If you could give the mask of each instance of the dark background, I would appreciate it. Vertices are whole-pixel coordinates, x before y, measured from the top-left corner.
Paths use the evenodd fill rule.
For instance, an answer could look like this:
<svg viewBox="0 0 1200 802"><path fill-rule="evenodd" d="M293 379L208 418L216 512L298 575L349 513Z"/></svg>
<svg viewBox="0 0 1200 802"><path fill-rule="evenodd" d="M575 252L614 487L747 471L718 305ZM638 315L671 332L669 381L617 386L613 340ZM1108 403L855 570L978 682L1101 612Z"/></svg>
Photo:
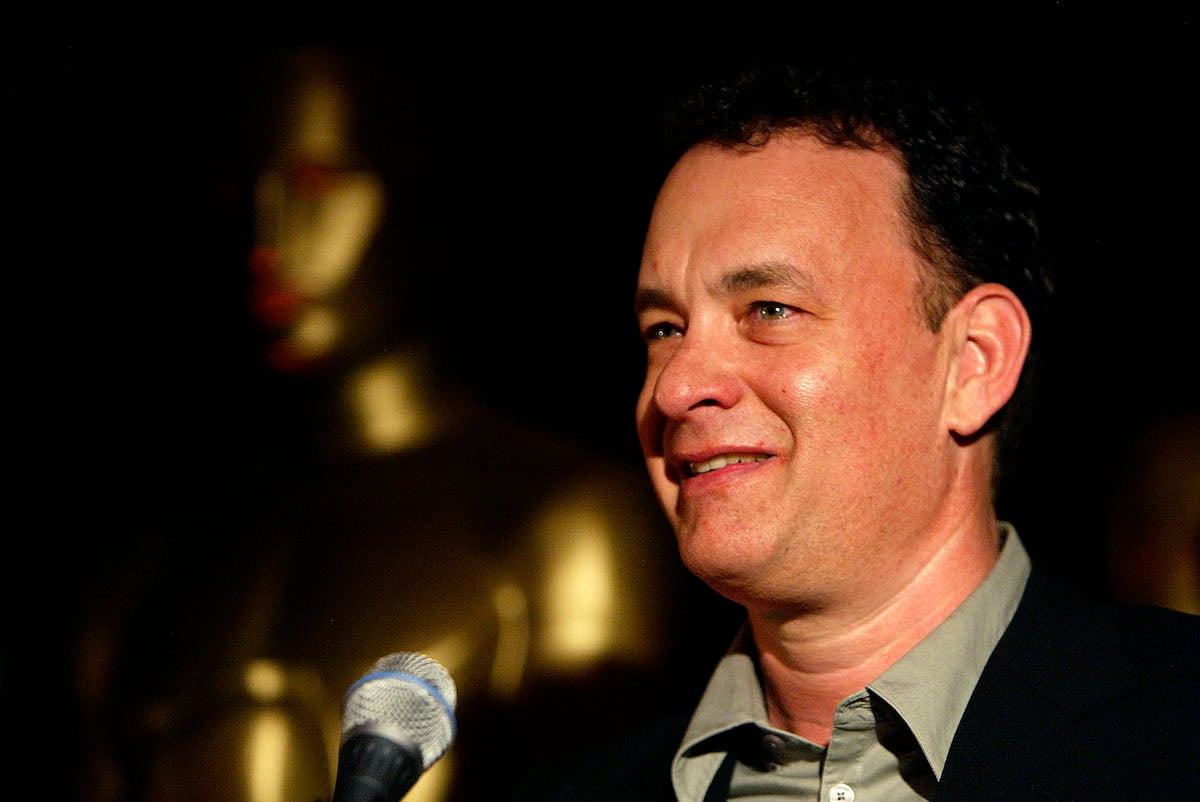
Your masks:
<svg viewBox="0 0 1200 802"><path fill-rule="evenodd" d="M1033 10L980 6L971 18L779 20L769 16L697 30L603 18L478 20L472 31L453 30L443 21L384 25L367 18L333 21L321 34L257 36L219 20L65 20L65 25L13 29L5 56L9 186L7 292L10 505L4 675L5 702L24 691L27 665L48 685L42 707L54 711L56 687L69 698L65 651L90 585L168 510L177 515L181 488L226 476L255 426L261 369L248 342L244 248L248 234L248 189L260 152L255 88L280 54L313 41L353 55L369 74L381 133L418 133L443 177L456 271L431 281L427 302L463 377L485 400L508 413L622 460L638 461L631 416L642 363L628 305L645 219L659 175L651 139L652 111L672 87L759 49L776 57L788 47L811 59L834 55L941 66L974 82L1044 186L1059 263L1058 319L1050 332L1049 378L1024 453L1023 473L1002 506L1030 547L1081 586L1104 592L1101 544L1107 494L1137 432L1161 416L1196 408L1195 142L1194 26L1189 15L1143 7L1133 18L1060 3Z"/></svg>

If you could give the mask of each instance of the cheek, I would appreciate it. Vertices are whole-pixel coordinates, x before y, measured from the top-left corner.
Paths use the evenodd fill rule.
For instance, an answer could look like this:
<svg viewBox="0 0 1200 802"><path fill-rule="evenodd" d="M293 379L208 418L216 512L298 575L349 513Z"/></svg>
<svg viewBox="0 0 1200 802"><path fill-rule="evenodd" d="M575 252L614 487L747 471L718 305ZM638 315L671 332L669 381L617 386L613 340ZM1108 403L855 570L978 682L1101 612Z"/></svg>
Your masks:
<svg viewBox="0 0 1200 802"><path fill-rule="evenodd" d="M645 462L651 485L659 504L660 508L665 515L669 525L677 531L680 521L678 506L680 490L679 485L672 480L663 459L659 457L647 456Z"/></svg>
<svg viewBox="0 0 1200 802"><path fill-rule="evenodd" d="M807 369L773 377L773 403L777 414L787 422L801 449L816 457L828 457L834 451L872 450L885 436L885 431L900 410L892 408L890 398L895 377L888 375L886 354L847 354L843 352L811 364Z"/></svg>
<svg viewBox="0 0 1200 802"><path fill-rule="evenodd" d="M652 400L654 383L648 378L638 397L635 408L635 423L638 437L644 454L647 457L662 455L662 439L663 425L662 416L656 412Z"/></svg>
<svg viewBox="0 0 1200 802"><path fill-rule="evenodd" d="M842 415L846 406L839 385L839 370L831 365L811 365L803 369L769 371L762 379L760 386L769 388L769 403L780 418L787 422L797 435L801 435L820 421L824 417Z"/></svg>
<svg viewBox="0 0 1200 802"><path fill-rule="evenodd" d="M928 340L907 336L908 332L897 332L893 338L876 341L876 347L861 352L828 386L827 400L833 411L842 417L848 435L874 451L885 449L902 454L911 450L915 437L923 441L923 435L937 409L936 397L937 377Z"/></svg>

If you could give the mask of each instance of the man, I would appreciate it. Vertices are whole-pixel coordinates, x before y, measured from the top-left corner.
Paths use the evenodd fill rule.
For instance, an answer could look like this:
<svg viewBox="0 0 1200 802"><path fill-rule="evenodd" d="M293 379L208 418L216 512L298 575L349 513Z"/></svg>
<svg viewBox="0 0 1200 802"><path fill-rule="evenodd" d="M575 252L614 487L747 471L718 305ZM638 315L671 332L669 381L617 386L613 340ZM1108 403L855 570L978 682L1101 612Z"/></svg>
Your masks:
<svg viewBox="0 0 1200 802"><path fill-rule="evenodd" d="M1200 795L1200 751L1191 732L1199 722L1200 620L1158 610L1110 609L1060 588L1031 562L1014 527L997 519L994 494L1033 388L1036 335L1052 287L1039 241L1036 188L975 106L947 88L863 75L764 67L709 88L679 107L684 145L657 197L645 242L635 304L648 355L646 379L637 406L638 432L651 478L689 570L746 610L746 624L689 717L651 730L613 754L595 753L562 776L544 772L535 781L542 798L715 800L1124 799L1159 788L1175 799Z"/></svg>

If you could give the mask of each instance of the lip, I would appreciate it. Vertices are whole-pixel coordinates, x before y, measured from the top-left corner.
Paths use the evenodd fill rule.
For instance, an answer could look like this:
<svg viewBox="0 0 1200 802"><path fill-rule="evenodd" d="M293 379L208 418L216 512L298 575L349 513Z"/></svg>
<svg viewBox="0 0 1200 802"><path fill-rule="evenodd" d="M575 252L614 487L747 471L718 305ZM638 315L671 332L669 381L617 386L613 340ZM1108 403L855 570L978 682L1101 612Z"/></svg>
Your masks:
<svg viewBox="0 0 1200 802"><path fill-rule="evenodd" d="M774 457L771 453L745 447L723 447L702 452L676 455L671 461L678 475L685 480L689 480L725 474L734 471L752 468Z"/></svg>

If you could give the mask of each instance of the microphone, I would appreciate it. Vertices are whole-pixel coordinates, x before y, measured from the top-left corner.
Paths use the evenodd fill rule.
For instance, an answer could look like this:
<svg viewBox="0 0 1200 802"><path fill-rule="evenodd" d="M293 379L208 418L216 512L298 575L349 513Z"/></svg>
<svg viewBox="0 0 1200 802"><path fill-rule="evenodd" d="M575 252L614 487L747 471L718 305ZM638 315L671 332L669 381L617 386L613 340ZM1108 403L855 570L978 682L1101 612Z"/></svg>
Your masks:
<svg viewBox="0 0 1200 802"><path fill-rule="evenodd" d="M415 653L397 653L378 660L371 670L349 688L343 702L341 743L332 802L396 802L414 785L421 775L446 752L455 737L457 725L455 717L456 688L446 669L431 658Z"/></svg>

